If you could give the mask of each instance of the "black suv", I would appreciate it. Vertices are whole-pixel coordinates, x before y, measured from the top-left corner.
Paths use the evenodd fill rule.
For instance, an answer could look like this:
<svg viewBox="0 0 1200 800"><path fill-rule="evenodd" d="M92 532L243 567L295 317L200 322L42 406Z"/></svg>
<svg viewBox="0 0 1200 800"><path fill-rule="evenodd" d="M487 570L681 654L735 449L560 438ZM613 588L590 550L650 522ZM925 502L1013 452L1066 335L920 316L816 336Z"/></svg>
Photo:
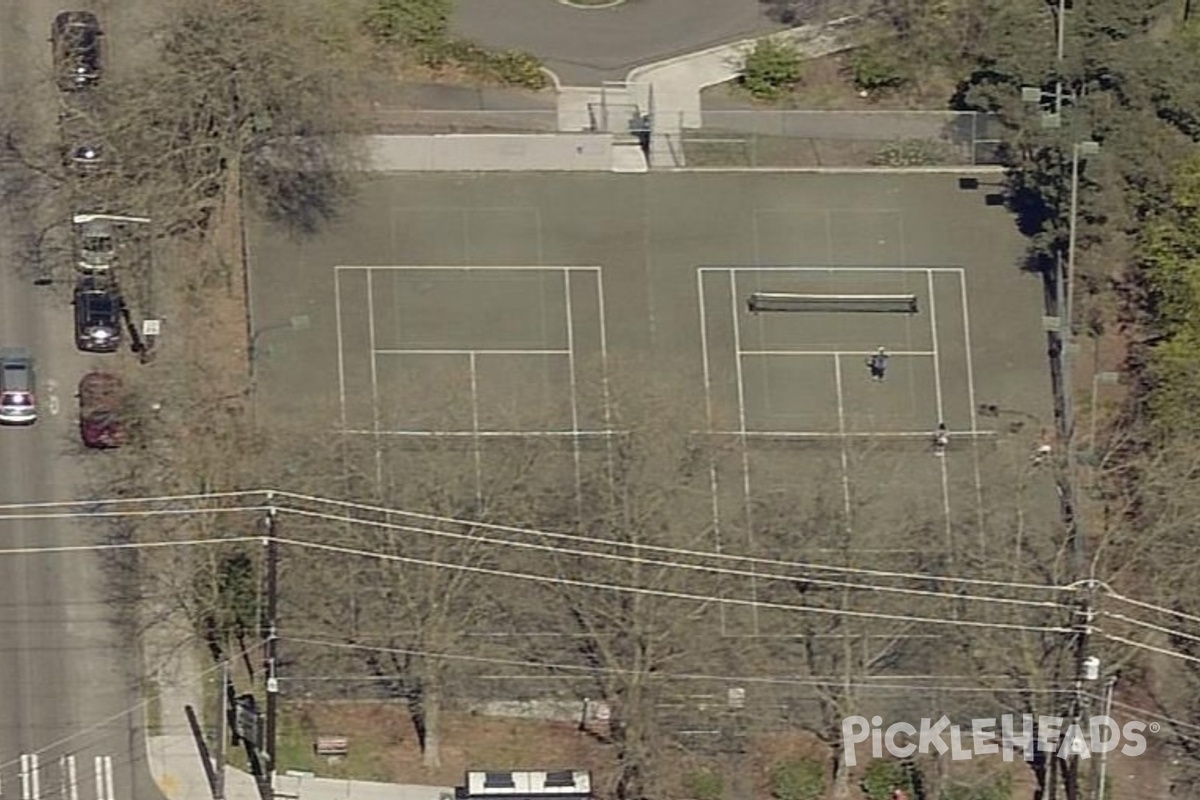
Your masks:
<svg viewBox="0 0 1200 800"><path fill-rule="evenodd" d="M102 34L97 17L89 11L63 11L56 16L51 26L51 39L56 77L60 89L67 91L85 89L99 81L101 73L101 48L100 41Z"/></svg>
<svg viewBox="0 0 1200 800"><path fill-rule="evenodd" d="M88 352L114 352L120 345L121 302L120 297L111 284L97 276L83 276L77 282L74 295L76 344L79 349Z"/></svg>

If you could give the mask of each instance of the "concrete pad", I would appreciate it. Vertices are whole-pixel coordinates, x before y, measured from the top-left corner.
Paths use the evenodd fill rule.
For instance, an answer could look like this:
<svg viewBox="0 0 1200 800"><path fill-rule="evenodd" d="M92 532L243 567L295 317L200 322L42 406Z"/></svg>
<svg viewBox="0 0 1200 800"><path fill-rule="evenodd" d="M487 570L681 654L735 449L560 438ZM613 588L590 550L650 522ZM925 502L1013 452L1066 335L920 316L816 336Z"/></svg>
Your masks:
<svg viewBox="0 0 1200 800"><path fill-rule="evenodd" d="M368 170L377 172L503 171L609 171L613 166L612 137L605 134L471 135L466 133L428 136L369 136L366 143Z"/></svg>
<svg viewBox="0 0 1200 800"><path fill-rule="evenodd" d="M612 171L620 173L646 173L649 169L644 152L638 143L613 146L613 162Z"/></svg>

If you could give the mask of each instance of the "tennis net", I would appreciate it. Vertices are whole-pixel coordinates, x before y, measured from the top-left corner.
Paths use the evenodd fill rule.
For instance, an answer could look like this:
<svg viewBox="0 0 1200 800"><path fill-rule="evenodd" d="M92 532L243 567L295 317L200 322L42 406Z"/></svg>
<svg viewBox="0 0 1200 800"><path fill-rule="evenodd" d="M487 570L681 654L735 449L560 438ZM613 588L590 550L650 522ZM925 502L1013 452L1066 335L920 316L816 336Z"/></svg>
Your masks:
<svg viewBox="0 0 1200 800"><path fill-rule="evenodd" d="M897 313L916 314L919 309L917 296L912 294L866 295L781 293L777 292L755 292L749 296L748 305L750 313L769 312L848 312L871 313Z"/></svg>
<svg viewBox="0 0 1200 800"><path fill-rule="evenodd" d="M907 452L936 450L934 430L926 432L849 432L845 433L825 432L749 431L715 431L710 435L739 439L743 437L748 447L759 451L782 450L797 452L822 449L839 450L846 449L857 452ZM970 448L974 445L994 444L998 437L997 431L987 430L949 430L946 436L946 449L952 452Z"/></svg>

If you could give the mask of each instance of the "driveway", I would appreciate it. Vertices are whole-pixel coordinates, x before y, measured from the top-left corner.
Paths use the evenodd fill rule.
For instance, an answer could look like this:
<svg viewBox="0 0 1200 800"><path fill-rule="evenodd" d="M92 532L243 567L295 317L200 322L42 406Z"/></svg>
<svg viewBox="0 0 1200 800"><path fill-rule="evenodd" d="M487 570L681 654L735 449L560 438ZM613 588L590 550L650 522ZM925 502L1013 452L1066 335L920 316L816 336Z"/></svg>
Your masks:
<svg viewBox="0 0 1200 800"><path fill-rule="evenodd" d="M458 0L453 26L455 33L494 49L523 49L539 57L547 67L556 73L563 85L596 86L607 80L621 80L635 66L780 29L781 25L767 18L760 0L630 0L616 7L600 9L575 8L553 0Z"/></svg>

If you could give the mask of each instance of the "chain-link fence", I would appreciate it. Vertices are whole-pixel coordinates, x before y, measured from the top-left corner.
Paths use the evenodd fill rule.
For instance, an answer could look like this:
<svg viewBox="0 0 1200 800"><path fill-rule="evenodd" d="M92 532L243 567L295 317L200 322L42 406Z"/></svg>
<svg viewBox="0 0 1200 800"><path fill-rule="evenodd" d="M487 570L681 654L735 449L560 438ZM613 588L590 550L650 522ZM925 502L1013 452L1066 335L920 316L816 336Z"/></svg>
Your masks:
<svg viewBox="0 0 1200 800"><path fill-rule="evenodd" d="M672 165L693 168L911 167L930 166L999 165L1003 163L1002 131L998 118L977 112L927 111L706 110L701 128L687 129L671 120L656 120L655 132L668 131L669 148L676 154Z"/></svg>
<svg viewBox="0 0 1200 800"><path fill-rule="evenodd" d="M424 135L454 133L542 133L558 131L558 114L555 108L545 109L510 109L447 110L409 109L390 109L375 112L374 117L378 133L389 135Z"/></svg>

